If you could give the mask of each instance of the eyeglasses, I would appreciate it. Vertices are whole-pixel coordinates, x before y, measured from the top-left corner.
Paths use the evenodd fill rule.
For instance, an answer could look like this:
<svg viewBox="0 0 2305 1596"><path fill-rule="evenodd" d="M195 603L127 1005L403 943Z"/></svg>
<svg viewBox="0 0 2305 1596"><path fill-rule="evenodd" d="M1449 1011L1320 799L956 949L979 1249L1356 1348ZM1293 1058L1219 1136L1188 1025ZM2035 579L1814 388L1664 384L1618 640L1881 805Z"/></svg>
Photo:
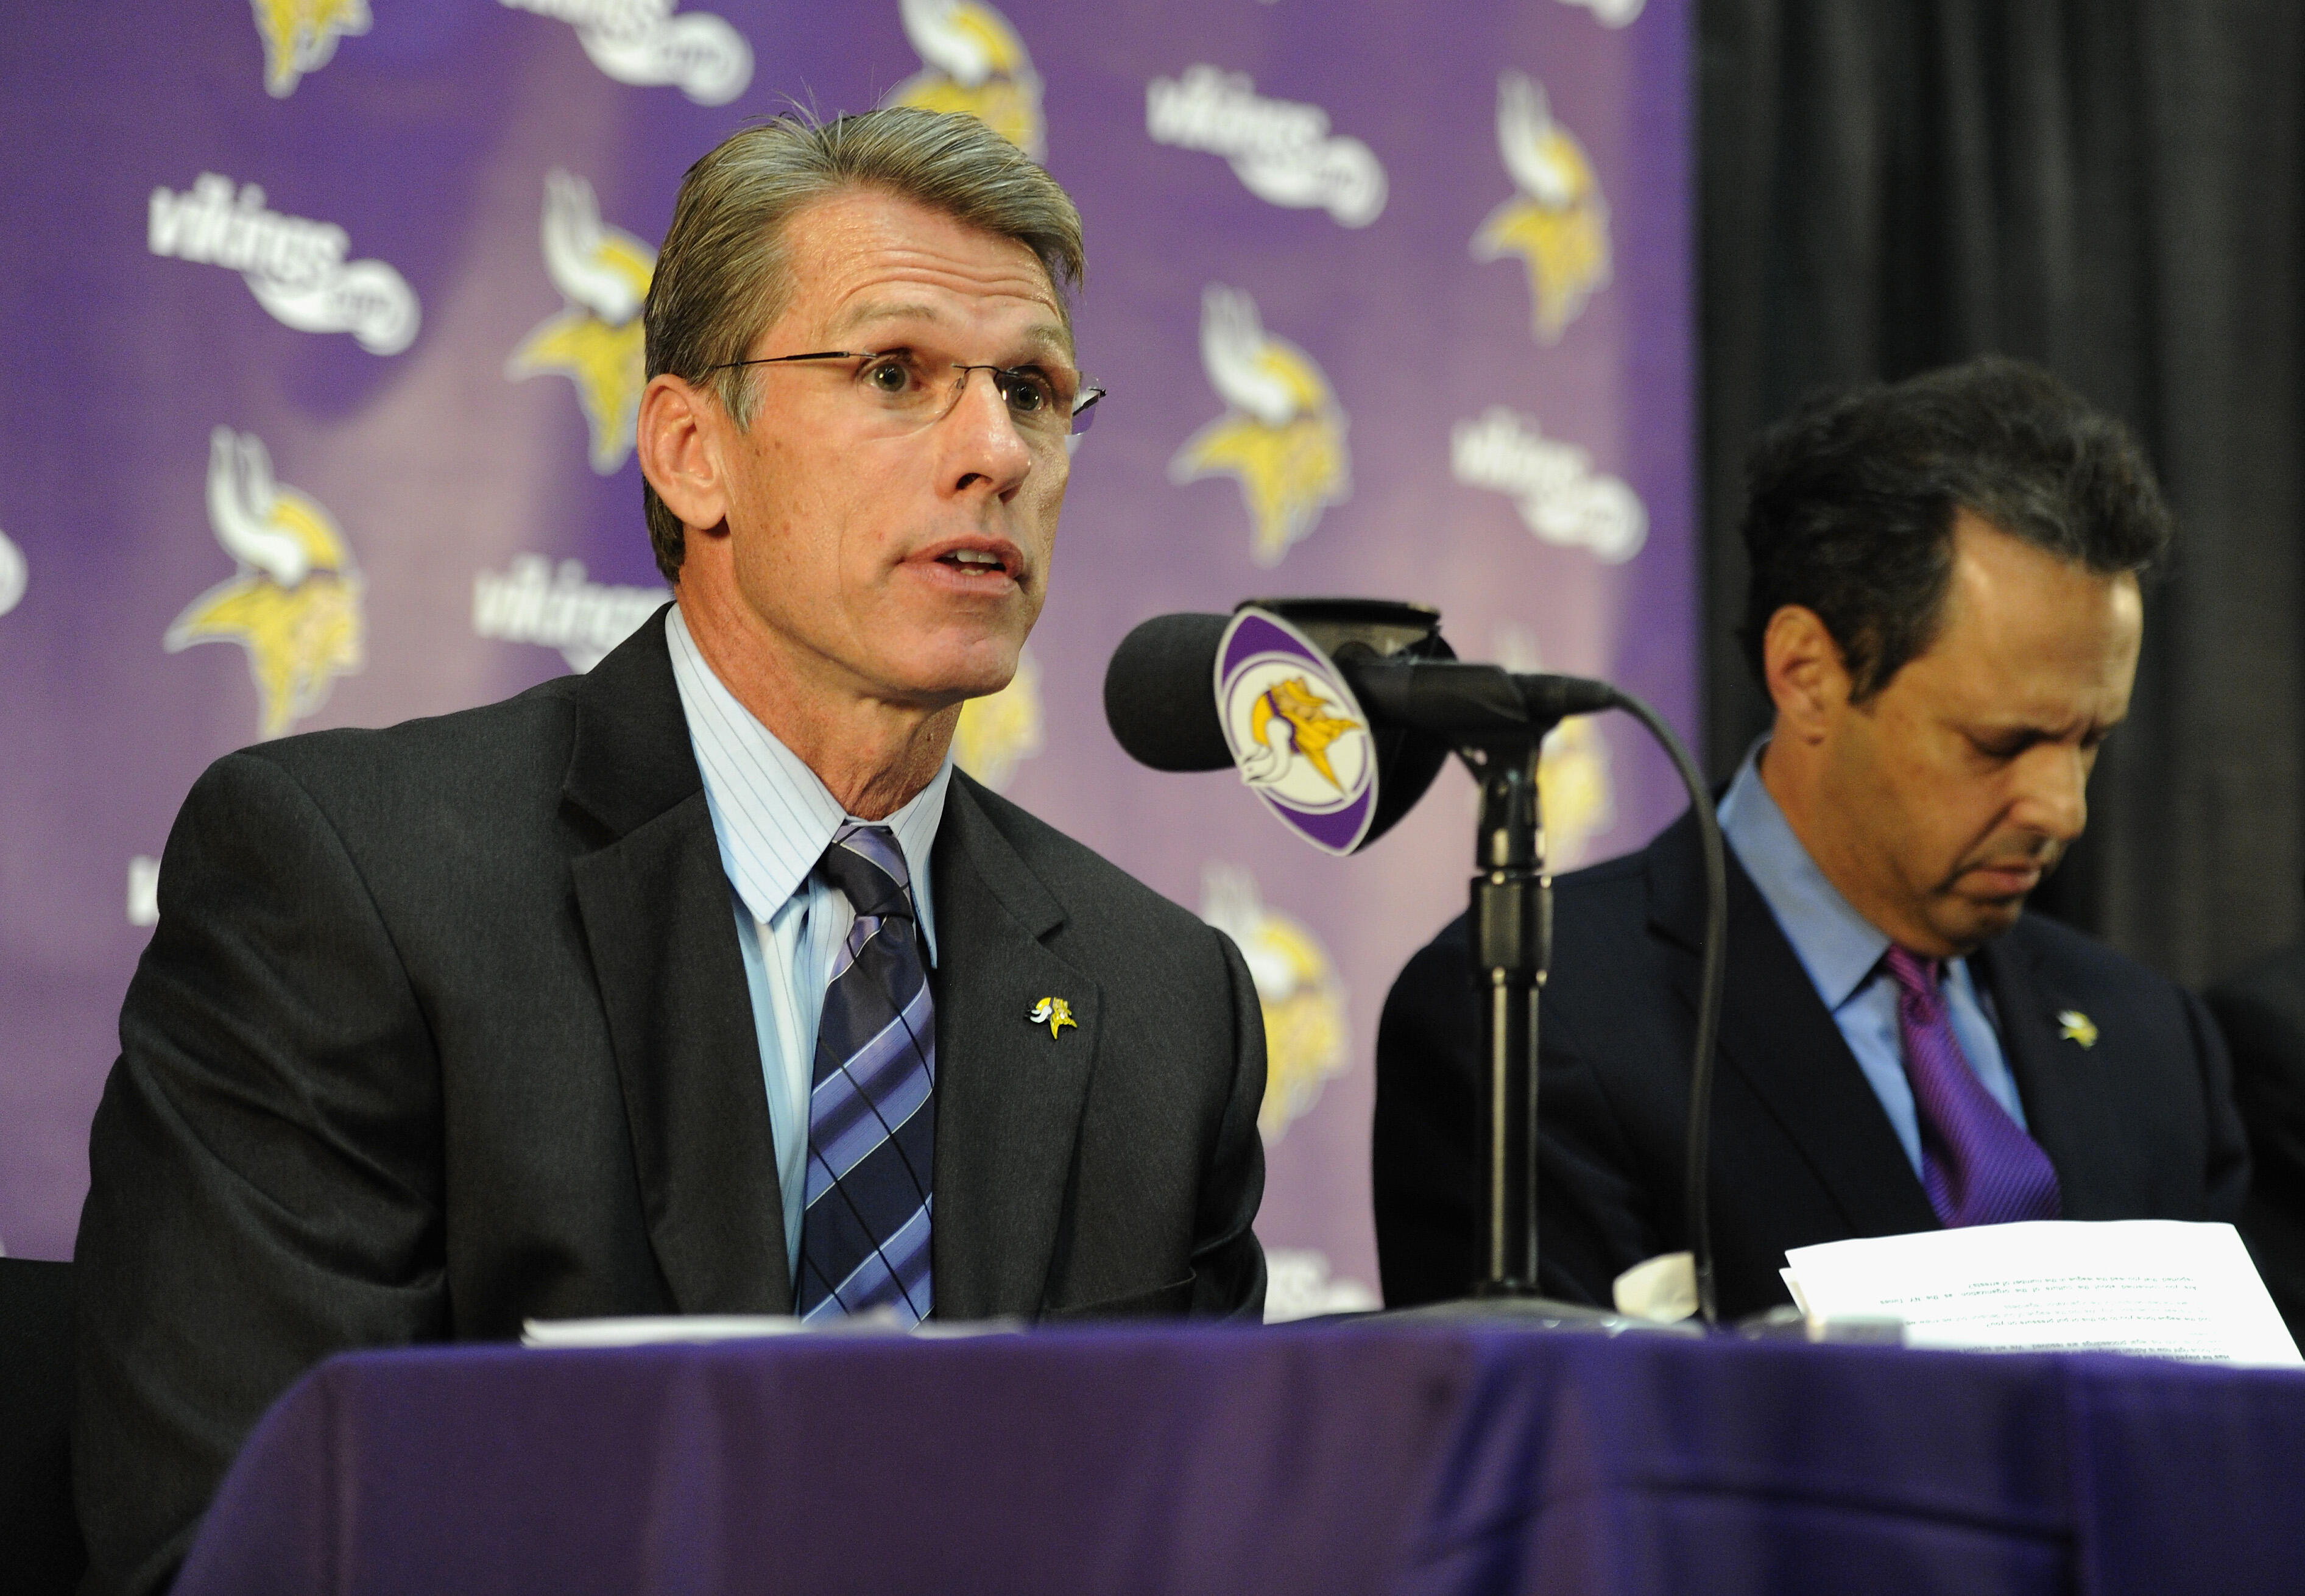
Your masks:
<svg viewBox="0 0 2305 1596"><path fill-rule="evenodd" d="M911 430L938 422L957 408L972 371L986 370L1018 431L1033 440L1055 441L1087 431L1096 405L1108 390L1085 383L1068 400L1053 379L1042 369L931 361L909 349L877 352L819 352L722 362L707 368L707 371L761 365L847 361L858 362L852 386L898 430ZM947 383L937 375L945 369L957 374Z"/></svg>

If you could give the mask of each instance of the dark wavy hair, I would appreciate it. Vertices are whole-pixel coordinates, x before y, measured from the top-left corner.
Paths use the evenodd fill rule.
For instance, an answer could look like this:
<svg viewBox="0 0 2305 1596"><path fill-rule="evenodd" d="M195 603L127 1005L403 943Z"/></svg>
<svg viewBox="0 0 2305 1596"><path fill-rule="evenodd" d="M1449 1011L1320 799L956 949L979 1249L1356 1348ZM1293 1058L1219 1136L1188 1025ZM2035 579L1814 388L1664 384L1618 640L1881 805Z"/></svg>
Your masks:
<svg viewBox="0 0 2305 1596"><path fill-rule="evenodd" d="M1935 640L1951 579L1954 513L1963 507L2003 531L2098 573L2148 573L2165 562L2174 532L2172 519L2143 449L2123 423L2094 409L2047 370L2002 356L1986 356L1891 385L1872 385L1816 395L1759 438L1748 460L1748 505L1740 531L1750 560L1749 589L1740 638L1756 675L1764 675L1763 642L1771 617L1784 606L1804 606L1818 615L1842 652L1857 703L1869 700Z"/></svg>

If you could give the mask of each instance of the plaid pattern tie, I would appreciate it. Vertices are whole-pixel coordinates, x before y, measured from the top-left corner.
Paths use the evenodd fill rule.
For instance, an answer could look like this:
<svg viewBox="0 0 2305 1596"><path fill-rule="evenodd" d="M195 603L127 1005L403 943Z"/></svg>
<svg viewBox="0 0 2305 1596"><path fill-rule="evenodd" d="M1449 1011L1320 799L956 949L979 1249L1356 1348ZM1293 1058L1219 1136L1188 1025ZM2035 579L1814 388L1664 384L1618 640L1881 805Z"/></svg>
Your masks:
<svg viewBox="0 0 2305 1596"><path fill-rule="evenodd" d="M1939 984L1941 964L1892 946L1886 955L1887 966L1900 989L1898 1014L1907 1073L1918 1112L1923 1150L1923 1183L1932 1207L1947 1227L2058 1218L2062 1207L2057 1176L2045 1151L1987 1091L1961 1052Z"/></svg>
<svg viewBox="0 0 2305 1596"><path fill-rule="evenodd" d="M845 823L816 869L847 897L857 916L825 996L813 1067L806 1188L795 1307L802 1320L813 1322L889 1306L911 1323L931 1312L931 1248L934 1128L934 1014L904 856L889 828Z"/></svg>

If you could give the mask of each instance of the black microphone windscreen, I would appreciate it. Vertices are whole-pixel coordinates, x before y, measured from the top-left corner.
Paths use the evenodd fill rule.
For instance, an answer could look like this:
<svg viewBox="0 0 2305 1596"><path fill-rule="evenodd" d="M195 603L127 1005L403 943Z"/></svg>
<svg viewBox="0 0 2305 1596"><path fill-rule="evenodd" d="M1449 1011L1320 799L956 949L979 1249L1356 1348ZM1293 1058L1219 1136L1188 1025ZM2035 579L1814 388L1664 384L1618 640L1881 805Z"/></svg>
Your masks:
<svg viewBox="0 0 2305 1596"><path fill-rule="evenodd" d="M1220 614L1179 613L1155 616L1136 626L1115 650L1103 685L1108 725L1125 751L1139 762L1155 769L1178 772L1214 770L1229 767L1233 759L1217 714L1213 681L1216 654L1230 616Z"/></svg>

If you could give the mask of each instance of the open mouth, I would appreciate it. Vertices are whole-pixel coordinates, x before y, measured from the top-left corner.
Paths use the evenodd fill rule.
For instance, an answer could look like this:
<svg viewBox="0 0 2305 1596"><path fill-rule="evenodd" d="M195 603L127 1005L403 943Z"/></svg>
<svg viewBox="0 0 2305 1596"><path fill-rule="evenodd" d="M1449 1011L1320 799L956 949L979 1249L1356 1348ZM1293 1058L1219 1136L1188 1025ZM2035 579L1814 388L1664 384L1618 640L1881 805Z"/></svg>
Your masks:
<svg viewBox="0 0 2305 1596"><path fill-rule="evenodd" d="M958 549L939 556L939 563L971 573L1008 575L1006 563L997 555L986 550Z"/></svg>
<svg viewBox="0 0 2305 1596"><path fill-rule="evenodd" d="M988 587L1004 587L1021 579L1024 562L1021 551L1004 539L982 539L946 548L929 556L932 564L957 576L963 582Z"/></svg>

